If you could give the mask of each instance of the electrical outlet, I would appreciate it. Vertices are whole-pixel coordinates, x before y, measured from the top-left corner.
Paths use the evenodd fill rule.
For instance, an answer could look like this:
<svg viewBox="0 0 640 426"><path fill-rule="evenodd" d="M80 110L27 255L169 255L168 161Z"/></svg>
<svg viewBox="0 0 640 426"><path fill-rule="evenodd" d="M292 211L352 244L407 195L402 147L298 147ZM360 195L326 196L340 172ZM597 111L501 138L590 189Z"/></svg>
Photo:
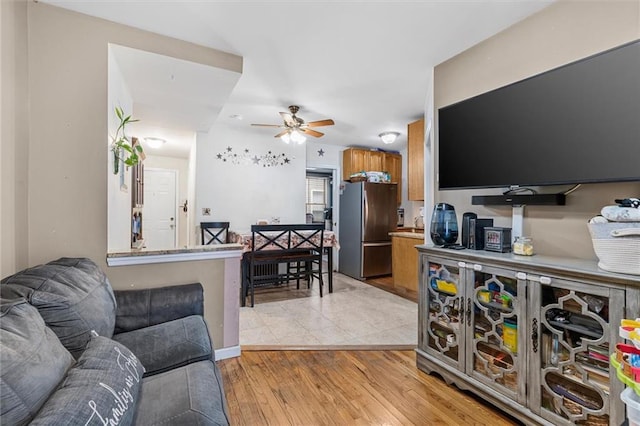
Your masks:
<svg viewBox="0 0 640 426"><path fill-rule="evenodd" d="M211 214L211 208L202 208L202 215L205 216L210 216Z"/></svg>

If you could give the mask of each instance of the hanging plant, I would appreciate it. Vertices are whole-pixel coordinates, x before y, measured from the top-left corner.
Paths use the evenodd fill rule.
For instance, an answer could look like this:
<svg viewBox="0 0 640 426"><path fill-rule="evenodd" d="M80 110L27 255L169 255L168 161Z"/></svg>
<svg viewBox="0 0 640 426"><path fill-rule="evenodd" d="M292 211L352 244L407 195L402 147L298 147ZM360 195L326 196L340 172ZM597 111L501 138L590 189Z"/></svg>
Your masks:
<svg viewBox="0 0 640 426"><path fill-rule="evenodd" d="M133 142L126 136L125 129L127 124L139 121L139 120L130 118L132 116L125 116L122 109L119 107L115 107L115 111L116 115L119 120L119 125L114 136L112 138L111 150L114 155L114 174L118 174L120 160L127 166L134 166L144 159L144 152L141 144L137 143L137 139L133 138Z"/></svg>

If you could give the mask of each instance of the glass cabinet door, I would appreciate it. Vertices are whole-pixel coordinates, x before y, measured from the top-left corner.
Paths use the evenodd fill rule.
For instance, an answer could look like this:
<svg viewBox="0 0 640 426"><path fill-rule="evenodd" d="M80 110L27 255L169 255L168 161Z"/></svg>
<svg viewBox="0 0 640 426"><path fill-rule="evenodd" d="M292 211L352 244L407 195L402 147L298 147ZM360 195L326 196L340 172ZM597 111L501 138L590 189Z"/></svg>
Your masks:
<svg viewBox="0 0 640 426"><path fill-rule="evenodd" d="M526 357L526 343L519 337L522 333L518 330L525 325L526 303L526 283L524 279L518 280L514 271L503 270L479 265L473 265L468 271L469 286L467 318L467 332L469 337L467 341L467 371L475 378L514 400L523 403L527 400L524 376Z"/></svg>
<svg viewBox="0 0 640 426"><path fill-rule="evenodd" d="M532 341L533 361L540 374L533 383L540 391L535 393L534 406L540 407L541 415L557 424L601 425L620 424L624 419L624 407L617 396L622 386L611 373L609 366L609 358L618 339L615 324L619 324L624 311L624 291L562 280L543 279L539 287L540 311L534 321L539 321L539 339Z"/></svg>
<svg viewBox="0 0 640 426"><path fill-rule="evenodd" d="M462 327L464 311L463 307L464 295L463 278L464 270L456 262L430 258L428 258L428 273L426 281L428 314L426 318L426 352L441 359L463 371L464 371L464 331Z"/></svg>

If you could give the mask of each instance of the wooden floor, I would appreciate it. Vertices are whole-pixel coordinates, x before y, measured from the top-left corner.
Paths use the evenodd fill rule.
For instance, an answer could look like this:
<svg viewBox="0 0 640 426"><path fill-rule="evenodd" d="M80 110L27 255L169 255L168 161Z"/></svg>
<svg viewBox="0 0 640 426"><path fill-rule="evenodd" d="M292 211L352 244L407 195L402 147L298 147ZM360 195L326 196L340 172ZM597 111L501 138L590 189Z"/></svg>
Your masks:
<svg viewBox="0 0 640 426"><path fill-rule="evenodd" d="M392 293L409 300L413 301L417 303L418 301L418 294L417 292L401 288L397 288L393 286L393 279L392 275L387 275L389 276L374 277L363 281L363 282Z"/></svg>
<svg viewBox="0 0 640 426"><path fill-rule="evenodd" d="M222 360L217 362L222 372L232 425L469 425L513 425L518 423L470 394L448 385L437 376L427 375L416 368L415 351L261 351L242 353L241 357Z"/></svg>

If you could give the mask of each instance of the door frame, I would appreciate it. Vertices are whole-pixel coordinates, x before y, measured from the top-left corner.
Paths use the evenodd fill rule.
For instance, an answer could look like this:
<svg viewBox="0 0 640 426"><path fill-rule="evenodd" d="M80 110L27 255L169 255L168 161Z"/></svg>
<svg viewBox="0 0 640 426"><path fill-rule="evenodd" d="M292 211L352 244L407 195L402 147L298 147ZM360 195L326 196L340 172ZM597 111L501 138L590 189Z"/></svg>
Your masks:
<svg viewBox="0 0 640 426"><path fill-rule="evenodd" d="M305 180L308 173L331 174L332 182L331 200L332 206L332 229L339 243L339 226L338 219L340 210L339 209L339 201L340 187L342 182L338 167L334 166L319 166L315 167L307 167L305 170ZM332 250L333 262L333 268L337 273L339 254L339 250Z"/></svg>

